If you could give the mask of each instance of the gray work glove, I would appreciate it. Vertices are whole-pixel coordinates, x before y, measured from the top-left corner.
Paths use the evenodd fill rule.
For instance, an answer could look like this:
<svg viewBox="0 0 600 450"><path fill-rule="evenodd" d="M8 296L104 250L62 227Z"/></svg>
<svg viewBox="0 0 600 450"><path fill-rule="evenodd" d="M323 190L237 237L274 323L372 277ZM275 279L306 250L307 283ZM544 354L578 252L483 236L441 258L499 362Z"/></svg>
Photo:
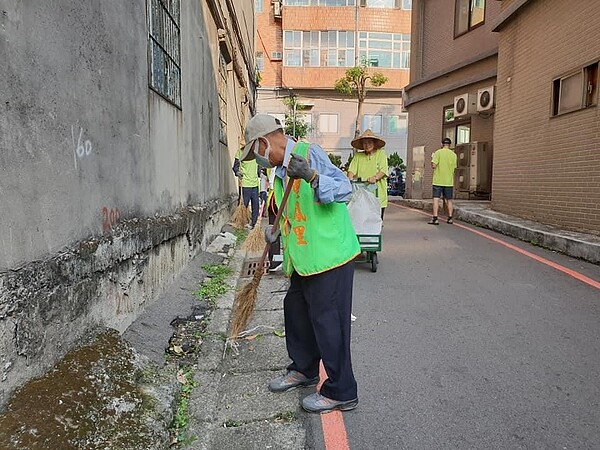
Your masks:
<svg viewBox="0 0 600 450"><path fill-rule="evenodd" d="M240 171L238 171L235 175L237 176L235 177L241 178L243 177L243 173Z"/></svg>
<svg viewBox="0 0 600 450"><path fill-rule="evenodd" d="M270 244L272 244L276 242L280 235L280 231L278 228L274 233L273 230L273 225L268 225L265 229L264 233L265 241Z"/></svg>
<svg viewBox="0 0 600 450"><path fill-rule="evenodd" d="M309 183L315 180L316 176L318 175L316 170L310 168L308 161L304 158L298 155L292 153L287 169L287 174L290 178L299 179L303 179Z"/></svg>

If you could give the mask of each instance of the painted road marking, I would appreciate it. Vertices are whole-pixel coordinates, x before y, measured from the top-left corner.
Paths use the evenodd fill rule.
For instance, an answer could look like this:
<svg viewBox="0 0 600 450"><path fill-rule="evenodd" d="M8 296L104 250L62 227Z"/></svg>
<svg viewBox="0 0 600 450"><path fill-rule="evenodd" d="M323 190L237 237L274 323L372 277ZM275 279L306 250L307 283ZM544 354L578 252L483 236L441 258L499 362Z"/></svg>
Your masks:
<svg viewBox="0 0 600 450"><path fill-rule="evenodd" d="M453 225L471 232L508 248L530 258L564 273L580 281L598 289L600 289L600 282L594 280L580 273L554 262L530 252L519 247L494 237L476 229L455 222ZM404 206L390 203L397 207L410 210L423 215L430 216L428 213Z"/></svg>
<svg viewBox="0 0 600 450"><path fill-rule="evenodd" d="M338 410L322 414L321 415L321 421L325 446L325 450L349 450L348 441L345 426L343 419L342 412ZM322 384L327 377L327 375L322 362L320 364L320 381L317 387L317 392L319 392Z"/></svg>

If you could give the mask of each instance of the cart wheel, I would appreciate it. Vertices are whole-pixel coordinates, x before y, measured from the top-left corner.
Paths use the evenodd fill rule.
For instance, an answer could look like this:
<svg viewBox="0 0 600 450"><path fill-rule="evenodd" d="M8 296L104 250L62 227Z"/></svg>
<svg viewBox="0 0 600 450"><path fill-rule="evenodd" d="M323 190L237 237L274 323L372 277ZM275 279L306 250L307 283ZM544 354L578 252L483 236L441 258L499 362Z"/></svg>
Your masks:
<svg viewBox="0 0 600 450"><path fill-rule="evenodd" d="M377 270L378 260L377 253L373 252L371 255L371 270L372 272L376 272Z"/></svg>

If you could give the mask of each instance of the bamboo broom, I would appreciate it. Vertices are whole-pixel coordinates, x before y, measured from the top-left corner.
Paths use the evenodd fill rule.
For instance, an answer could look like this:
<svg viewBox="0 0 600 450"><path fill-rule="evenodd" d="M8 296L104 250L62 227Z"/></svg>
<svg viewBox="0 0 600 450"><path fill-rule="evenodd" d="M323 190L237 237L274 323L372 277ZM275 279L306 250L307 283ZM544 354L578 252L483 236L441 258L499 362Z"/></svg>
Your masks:
<svg viewBox="0 0 600 450"><path fill-rule="evenodd" d="M242 249L250 253L258 253L263 247L265 241L263 232L261 226L262 216L262 212L264 205L265 201L258 211L258 219L253 229L249 234L242 245Z"/></svg>
<svg viewBox="0 0 600 450"><path fill-rule="evenodd" d="M249 219L248 210L244 205L242 187L241 179L238 183L239 189L239 201L238 205L235 210L230 221L231 225L235 228L240 229L244 227L248 223Z"/></svg>
<svg viewBox="0 0 600 450"><path fill-rule="evenodd" d="M267 255L271 244L267 243L264 248L258 267L254 273L253 279L237 292L232 313L232 322L229 340L235 340L240 333L244 330L254 311L259 284L265 271L264 267ZM274 221L272 232L274 233L278 230L280 218L285 207L293 185L294 180L289 178L285 192Z"/></svg>

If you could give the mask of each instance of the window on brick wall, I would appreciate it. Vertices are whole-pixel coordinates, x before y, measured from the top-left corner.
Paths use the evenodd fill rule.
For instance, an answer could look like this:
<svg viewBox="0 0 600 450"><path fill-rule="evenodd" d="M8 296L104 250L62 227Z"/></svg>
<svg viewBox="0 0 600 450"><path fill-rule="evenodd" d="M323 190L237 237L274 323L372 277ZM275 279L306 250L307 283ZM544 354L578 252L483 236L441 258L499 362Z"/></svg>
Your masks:
<svg viewBox="0 0 600 450"><path fill-rule="evenodd" d="M338 123L339 119L337 114L321 113L318 118L318 129L320 133L333 134L338 133Z"/></svg>
<svg viewBox="0 0 600 450"><path fill-rule="evenodd" d="M180 31L179 27L180 15L180 0L148 0L148 4L149 56L149 75L150 87L164 98L179 108L181 107L181 81L180 58Z"/></svg>
<svg viewBox="0 0 600 450"><path fill-rule="evenodd" d="M354 66L354 32L350 31L284 31L284 37L283 41L284 49L284 66L293 67L349 67Z"/></svg>
<svg viewBox="0 0 600 450"><path fill-rule="evenodd" d="M456 0L455 7L455 37L457 37L468 32L484 23L485 15L485 0Z"/></svg>
<svg viewBox="0 0 600 450"><path fill-rule="evenodd" d="M359 32L359 57L360 61L365 61L369 66L378 67L404 69L408 69L410 61L410 34L399 34L368 32Z"/></svg>
<svg viewBox="0 0 600 450"><path fill-rule="evenodd" d="M552 116L555 116L593 106L598 104L598 83L599 63L595 63L584 67L580 70L563 77L553 80Z"/></svg>
<svg viewBox="0 0 600 450"><path fill-rule="evenodd" d="M470 142L471 120L470 118L454 118L454 106L448 106L443 108L443 123L442 138L449 138L452 142L451 147L453 148L457 145L464 144Z"/></svg>
<svg viewBox="0 0 600 450"><path fill-rule="evenodd" d="M255 12L258 13L263 12L263 1L265 0L255 0Z"/></svg>
<svg viewBox="0 0 600 450"><path fill-rule="evenodd" d="M411 9L411 0L362 0L361 4L368 7L377 8L384 8ZM410 5L407 7L405 6Z"/></svg>

